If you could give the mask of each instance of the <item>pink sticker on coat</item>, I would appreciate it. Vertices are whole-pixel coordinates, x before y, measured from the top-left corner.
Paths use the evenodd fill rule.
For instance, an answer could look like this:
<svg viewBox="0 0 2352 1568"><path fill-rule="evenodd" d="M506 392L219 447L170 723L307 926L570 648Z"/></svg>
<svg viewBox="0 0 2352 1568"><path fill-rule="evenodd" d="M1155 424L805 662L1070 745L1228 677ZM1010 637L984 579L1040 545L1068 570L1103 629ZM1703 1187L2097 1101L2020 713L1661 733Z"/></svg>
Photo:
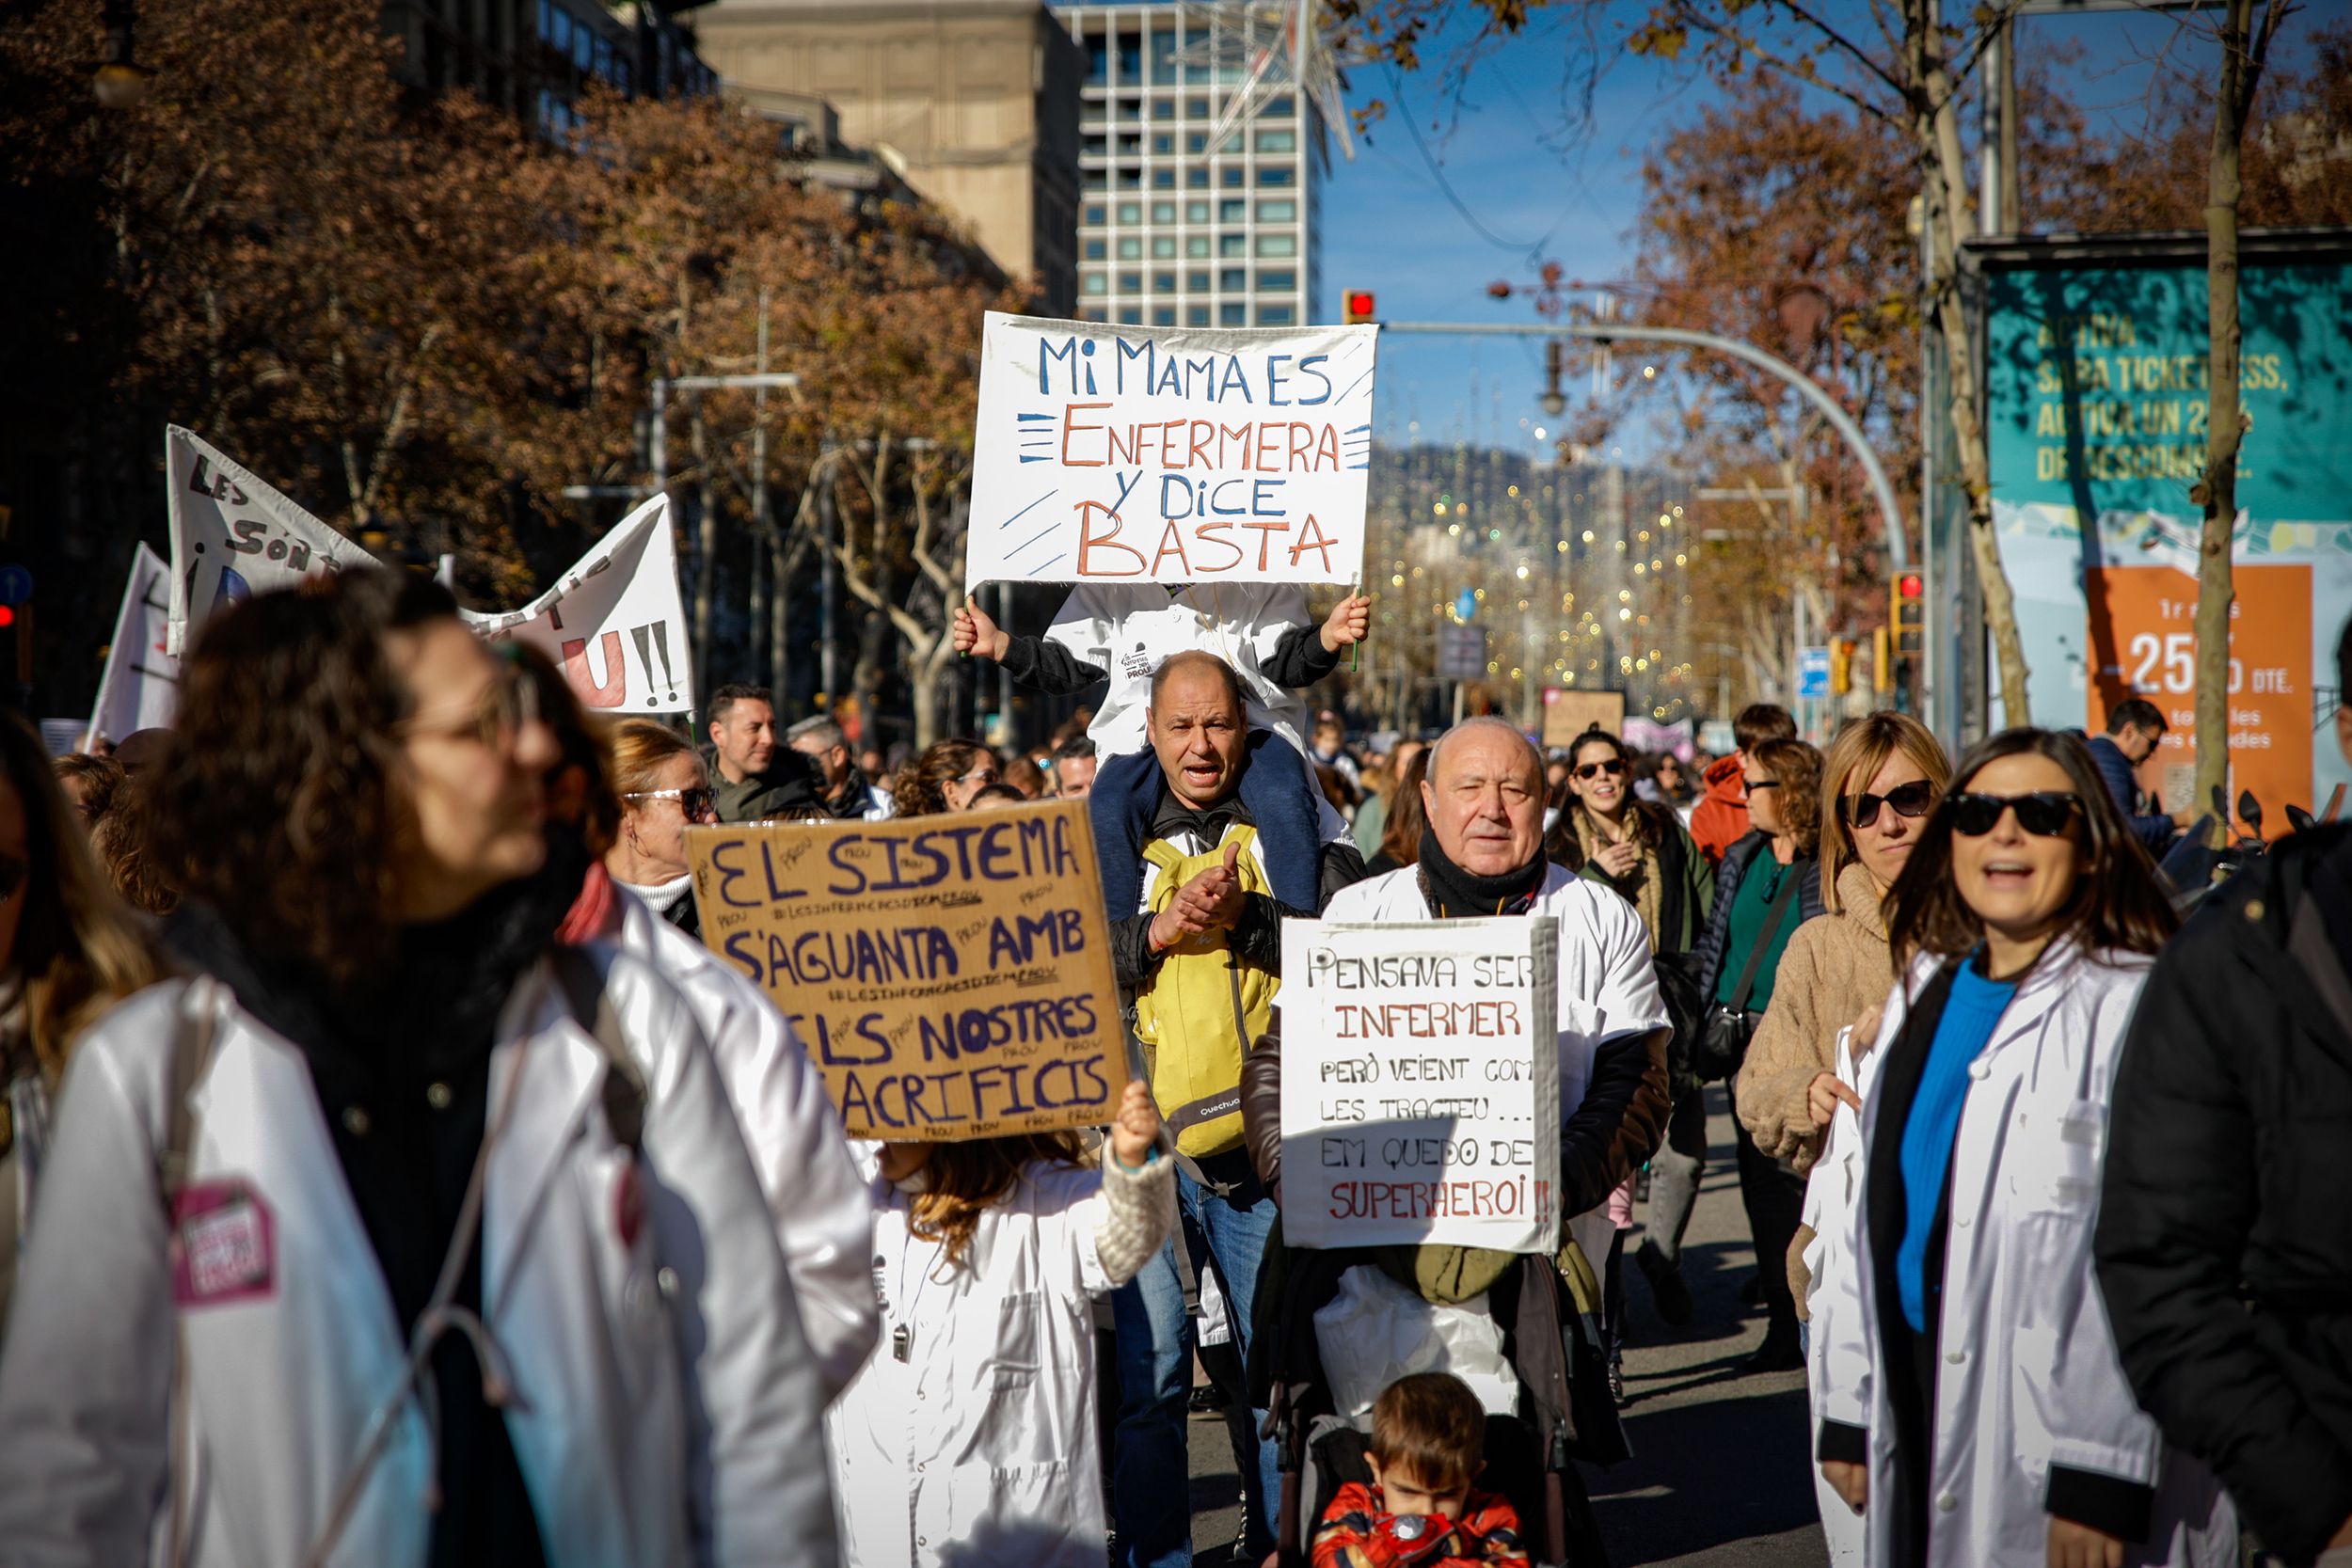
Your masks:
<svg viewBox="0 0 2352 1568"><path fill-rule="evenodd" d="M275 1287L274 1221L269 1209L241 1178L188 1184L175 1196L170 1253L175 1304L185 1308L269 1297Z"/></svg>

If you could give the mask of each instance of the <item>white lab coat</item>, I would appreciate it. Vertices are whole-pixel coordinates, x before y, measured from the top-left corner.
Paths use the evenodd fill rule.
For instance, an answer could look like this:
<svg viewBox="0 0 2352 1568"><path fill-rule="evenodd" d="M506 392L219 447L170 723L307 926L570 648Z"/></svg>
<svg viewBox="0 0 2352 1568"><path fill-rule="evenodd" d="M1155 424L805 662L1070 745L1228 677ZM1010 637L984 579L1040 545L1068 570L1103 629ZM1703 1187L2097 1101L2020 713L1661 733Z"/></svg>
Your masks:
<svg viewBox="0 0 2352 1568"><path fill-rule="evenodd" d="M2238 1562L2234 1513L2208 1471L2187 1455L2169 1450L2126 1383L2092 1274L2091 1246L2113 1076L2125 1026L2152 960L2126 953L2095 960L2064 942L2046 954L2022 985L1975 1063L1952 1155L1931 1472L1924 1476L1931 1538L1928 1568L2042 1568L2046 1561L2045 1482L2058 1465L2153 1488L2157 1497L2149 1543L2127 1550L2126 1563L2229 1568ZM1851 1264L1815 1291L1813 1312L1831 1314L1823 1410L1864 1412L1871 1503L1892 1496L1896 1423L1876 1353L1882 1318L1901 1308L1876 1299L1867 1166L1846 1231ZM1883 1058L1938 962L1923 956L1890 996L1873 1059ZM1866 1510L1867 1560L1896 1568L1894 1510ZM1901 1132L1880 1124L1884 1078L1877 1069L1863 1118L1866 1146Z"/></svg>
<svg viewBox="0 0 2352 1568"><path fill-rule="evenodd" d="M820 1075L771 1001L735 969L616 882L621 919L615 943L647 961L682 993L707 1038L767 1196L810 1352L817 1359L828 1399L838 1396L874 1348L880 1318L869 1263L873 1216L867 1183L858 1170Z"/></svg>
<svg viewBox="0 0 2352 1568"><path fill-rule="evenodd" d="M1564 1122L1582 1101L1596 1052L1610 1040L1668 1027L1671 1022L1657 985L1648 938L1632 905L1614 892L1551 864L1542 892L1528 913L1559 919L1558 1032L1560 1103ZM1407 866L1340 891L1322 916L1332 922L1419 923L1432 919L1420 887L1418 867ZM1606 1259L1615 1230L1605 1203L1569 1220L1569 1231L1595 1267Z"/></svg>
<svg viewBox="0 0 2352 1568"><path fill-rule="evenodd" d="M1097 1381L1092 1297L1115 1289L1095 1241L1109 1212L1100 1170L1033 1162L1009 1195L982 1212L963 1267L948 1269L942 1244L909 1229L909 1196L878 1175L875 1146L860 1146L877 1215L872 1268L884 1303L887 1338L826 1418L848 1568L1102 1568L1107 1543L1097 1426ZM907 1359L895 1350L903 1328Z"/></svg>
<svg viewBox="0 0 2352 1568"><path fill-rule="evenodd" d="M1082 583L1075 585L1044 636L1080 659L1108 671L1109 689L1089 727L1089 735L1104 757L1141 752L1147 744L1145 721L1152 673L1168 656L1193 650L1211 652L1233 668L1242 681L1250 727L1272 729L1304 755L1305 709L1298 697L1262 673L1283 634L1309 622L1304 590L1296 584L1198 583L1173 594L1159 583Z"/></svg>
<svg viewBox="0 0 2352 1568"><path fill-rule="evenodd" d="M1808 1175L1802 1222L1815 1232L1803 1256L1809 1278L1808 1393L1814 1432L1825 1418L1867 1429L1869 1418L1851 1379L1840 1388L1832 1373L1839 1359L1865 1360L1871 1354L1851 1305L1854 1299L1852 1237L1866 1160L1862 1119L1851 1106L1839 1101L1828 1132L1825 1151ZM1830 1486L1817 1465L1813 1479L1832 1568L1859 1568L1865 1559L1865 1523ZM1852 1058L1851 1028L1840 1028L1836 1044L1835 1073L1867 1101L1882 1053L1870 1050L1858 1065Z"/></svg>
<svg viewBox="0 0 2352 1568"><path fill-rule="evenodd" d="M225 987L201 979L189 1006L211 1010L218 1026L210 1065L189 1098L197 1116L186 1190L234 1176L258 1196L270 1219L272 1275L261 1293L175 1308L159 1182L172 1039L188 982L165 982L133 998L84 1035L67 1075L40 1206L0 1369L0 1553L12 1564L161 1561L166 1486L178 1485L192 1521L188 1561L202 1568L294 1565L319 1534L373 1414L402 1385L405 1346L385 1279L342 1172L301 1053L240 1009ZM494 1121L512 1094L514 1109L489 1155L482 1228L483 1319L502 1354L515 1397L504 1418L550 1562L826 1564L837 1559L818 1417L823 1400L757 1181L700 1032L680 997L635 958L601 947L608 993L646 1081L641 1223L628 1245L617 1216L628 1163L600 1108L606 1053L572 1016L544 964L529 972L502 1010L489 1068ZM419 1397L403 1400L330 1562L419 1568L426 1560L433 1455ZM185 1464L170 1459L176 1326L183 1350Z"/></svg>

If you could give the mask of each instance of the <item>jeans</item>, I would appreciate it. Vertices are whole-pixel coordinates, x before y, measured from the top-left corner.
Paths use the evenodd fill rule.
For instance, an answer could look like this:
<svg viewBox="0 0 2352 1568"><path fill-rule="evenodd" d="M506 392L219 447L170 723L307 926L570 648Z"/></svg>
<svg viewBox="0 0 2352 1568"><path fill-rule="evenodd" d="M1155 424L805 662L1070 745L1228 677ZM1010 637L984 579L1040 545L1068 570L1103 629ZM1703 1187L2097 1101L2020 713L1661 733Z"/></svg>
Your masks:
<svg viewBox="0 0 2352 1568"><path fill-rule="evenodd" d="M1708 1149L1707 1115L1704 1088L1692 1086L1672 1107L1665 1141L1650 1158L1651 1187L1644 1243L1653 1245L1669 1264L1678 1264L1679 1251L1698 1193Z"/></svg>
<svg viewBox="0 0 2352 1568"><path fill-rule="evenodd" d="M1114 1456L1113 1519L1118 1535L1117 1568L1186 1568L1191 1561L1187 1423L1194 1332L1176 1267L1174 1246L1182 1242L1197 1267L1213 1256L1233 1321L1237 1345L1247 1359L1260 1265L1277 1208L1237 1153L1229 1162L1242 1180L1231 1196L1221 1197L1179 1169L1180 1234L1112 1297L1118 1333L1120 1407ZM1275 1445L1261 1438L1255 1466L1243 1466L1248 1531L1240 1561L1255 1564L1273 1549L1273 1511L1280 1491ZM1215 1179L1228 1180L1227 1160L1207 1163ZM1255 1410L1253 1430L1263 1429L1266 1412Z"/></svg>

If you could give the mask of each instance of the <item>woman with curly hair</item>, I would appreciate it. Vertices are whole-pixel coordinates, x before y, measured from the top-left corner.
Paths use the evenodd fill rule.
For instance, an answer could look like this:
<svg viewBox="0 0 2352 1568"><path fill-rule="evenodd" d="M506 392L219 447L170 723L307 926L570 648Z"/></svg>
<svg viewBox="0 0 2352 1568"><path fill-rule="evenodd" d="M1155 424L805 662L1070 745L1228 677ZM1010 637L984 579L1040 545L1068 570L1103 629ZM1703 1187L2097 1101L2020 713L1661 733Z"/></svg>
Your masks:
<svg viewBox="0 0 2352 1568"><path fill-rule="evenodd" d="M883 1312L882 1344L828 1417L848 1568L938 1568L953 1562L1017 1563L1037 1568L1102 1568L1106 1533L1096 1413L1096 1341L1090 1300L1127 1283L1159 1251L1175 1224L1174 1162L1158 1148L1160 1119L1147 1084L1127 1085L1097 1169L1085 1162L1073 1133L1037 1133L970 1141L865 1145L877 1214L872 1258Z"/></svg>
<svg viewBox="0 0 2352 1568"><path fill-rule="evenodd" d="M891 789L898 817L964 812L981 788L1003 781L1002 766L994 752L976 740L952 738L933 743L898 773Z"/></svg>
<svg viewBox="0 0 2352 1568"><path fill-rule="evenodd" d="M212 619L183 668L180 723L157 795L151 846L183 895L165 934L189 976L151 987L85 1032L70 1068L0 1370L0 1538L27 1559L278 1564L366 1558L393 1563L732 1560L743 1542L794 1541L823 1561L835 1540L816 1418L822 1402L766 1205L703 1037L676 992L640 961L608 949L558 950L552 933L580 887L584 850L550 857L546 777L561 758L532 683L464 626L445 590L409 576L357 570L250 599Z"/></svg>

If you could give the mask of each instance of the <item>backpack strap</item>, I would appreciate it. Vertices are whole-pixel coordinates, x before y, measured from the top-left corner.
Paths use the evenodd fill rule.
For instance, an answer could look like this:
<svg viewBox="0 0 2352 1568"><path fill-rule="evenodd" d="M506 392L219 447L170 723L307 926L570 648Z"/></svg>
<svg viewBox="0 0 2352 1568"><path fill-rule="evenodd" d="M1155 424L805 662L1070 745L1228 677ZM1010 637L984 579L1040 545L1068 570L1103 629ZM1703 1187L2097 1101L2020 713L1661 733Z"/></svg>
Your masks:
<svg viewBox="0 0 2352 1568"><path fill-rule="evenodd" d="M607 1060L600 1092L605 1116L616 1140L635 1153L641 1153L648 1091L644 1072L628 1045L602 974L591 953L580 947L559 945L550 956L557 983L574 1018L593 1036Z"/></svg>

